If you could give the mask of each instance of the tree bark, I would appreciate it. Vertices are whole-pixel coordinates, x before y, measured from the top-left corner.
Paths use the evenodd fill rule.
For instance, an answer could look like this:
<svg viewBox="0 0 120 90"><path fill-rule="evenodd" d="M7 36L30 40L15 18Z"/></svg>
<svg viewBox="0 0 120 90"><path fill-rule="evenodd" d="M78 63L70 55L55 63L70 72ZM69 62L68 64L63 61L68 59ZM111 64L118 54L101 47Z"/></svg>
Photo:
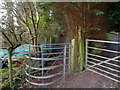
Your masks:
<svg viewBox="0 0 120 90"><path fill-rule="evenodd" d="M10 88L13 90L14 90L13 78L13 74L12 61L12 49L10 47L8 50L8 59L9 69L9 73L10 77L9 75L10 79Z"/></svg>

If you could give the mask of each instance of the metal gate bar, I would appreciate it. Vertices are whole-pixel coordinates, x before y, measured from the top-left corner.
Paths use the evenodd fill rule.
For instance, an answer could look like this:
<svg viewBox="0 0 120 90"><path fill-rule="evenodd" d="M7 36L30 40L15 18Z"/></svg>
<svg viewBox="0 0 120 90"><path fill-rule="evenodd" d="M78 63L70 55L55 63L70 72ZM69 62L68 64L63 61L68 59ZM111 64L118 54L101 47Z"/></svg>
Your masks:
<svg viewBox="0 0 120 90"><path fill-rule="evenodd" d="M25 72L27 77L26 78L26 82L27 80L29 87L30 85L31 84L37 86L45 86L50 85L58 81L59 80L64 79L61 81L65 82L65 74L69 72L70 68L67 72L66 66L70 66L70 63L66 63L66 61L70 62L70 55L69 57L70 53L70 44L68 43L61 43L57 44L43 44L40 46L34 45L30 45L30 48L28 54L30 55L26 57L30 59L29 60L26 64L26 68ZM63 68L62 71L59 71L49 75L48 71L53 70L59 67L62 67ZM36 52L32 52L31 48L41 48L41 51ZM57 78L52 80L53 81L48 82L44 82L43 79L51 79L55 77L58 76ZM41 58L35 57L30 56L34 54L41 54ZM45 66L45 62L52 62L52 65L49 66ZM35 79L40 79L38 80L42 82L38 82L32 81ZM33 74L37 74L36 73L41 75L39 76L37 76ZM59 65L54 65L57 61ZM57 52L54 50L60 50L62 51ZM35 63L36 61L37 63L37 64L33 65L31 65ZM40 62L40 64L38 64L38 62ZM61 60L62 62L59 61Z"/></svg>
<svg viewBox="0 0 120 90"><path fill-rule="evenodd" d="M86 69L93 72L108 78L112 80L120 83L120 64L119 66L120 58L120 52L119 50L115 50L109 49L106 45L105 47L106 43L112 45L119 45L120 47L120 42L109 41L99 40L95 40L87 39L86 42ZM96 43L100 43L98 44L102 43L102 46L97 47L94 45L93 47L93 42ZM91 51L96 50L101 51L101 52L96 54ZM112 55L113 56L109 57L110 55L107 53L112 53ZM89 45L92 44L92 46ZM106 56L103 55L105 54Z"/></svg>

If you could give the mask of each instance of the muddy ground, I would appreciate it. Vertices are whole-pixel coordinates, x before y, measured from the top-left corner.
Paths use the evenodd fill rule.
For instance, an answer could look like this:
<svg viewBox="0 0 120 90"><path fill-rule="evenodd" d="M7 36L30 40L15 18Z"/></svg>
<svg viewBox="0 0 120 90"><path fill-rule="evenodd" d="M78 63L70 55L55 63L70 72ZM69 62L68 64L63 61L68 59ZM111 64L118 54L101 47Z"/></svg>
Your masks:
<svg viewBox="0 0 120 90"><path fill-rule="evenodd" d="M119 84L107 78L97 74L90 71L84 71L82 72L73 73L73 74L67 76L66 79L66 81L65 84L61 87L66 88L120 88L120 82Z"/></svg>
<svg viewBox="0 0 120 90"><path fill-rule="evenodd" d="M120 83L118 83L109 79L105 77L90 71L86 70L83 70L85 71L73 73L66 75L65 79L65 83L64 84L60 82L63 80L59 81L57 81L57 82L49 86L45 86L43 87L39 86L35 86L31 85L30 87L26 85L28 84L25 82L20 86L23 86L25 88L34 88L32 89L39 88L120 88Z"/></svg>
<svg viewBox="0 0 120 90"><path fill-rule="evenodd" d="M82 72L78 72L71 74L67 75L65 81L65 82L66 83L62 84L59 82L58 82L51 86L41 87L32 87L31 86L32 90L34 90L38 88L119 88L120 90L120 82L118 85L118 83L111 80L107 78L97 74L90 71L86 71L86 70ZM25 88L29 88L31 87L27 87ZM55 85L56 84L58 85Z"/></svg>

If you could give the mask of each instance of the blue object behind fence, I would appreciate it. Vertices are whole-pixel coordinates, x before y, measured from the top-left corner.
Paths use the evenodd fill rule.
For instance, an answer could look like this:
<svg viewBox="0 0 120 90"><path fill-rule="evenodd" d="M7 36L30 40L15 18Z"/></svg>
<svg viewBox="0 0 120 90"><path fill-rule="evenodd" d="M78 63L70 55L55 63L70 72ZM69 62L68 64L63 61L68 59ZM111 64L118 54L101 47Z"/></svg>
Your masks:
<svg viewBox="0 0 120 90"><path fill-rule="evenodd" d="M32 44L25 44L23 45L22 45L17 48L13 51L13 53L18 52L17 54L13 54L12 56L17 56L18 55L19 56L27 54L23 52L28 51L29 51L29 46ZM5 49L0 49L0 57L4 57L2 56L7 57L8 57L7 53L9 52Z"/></svg>

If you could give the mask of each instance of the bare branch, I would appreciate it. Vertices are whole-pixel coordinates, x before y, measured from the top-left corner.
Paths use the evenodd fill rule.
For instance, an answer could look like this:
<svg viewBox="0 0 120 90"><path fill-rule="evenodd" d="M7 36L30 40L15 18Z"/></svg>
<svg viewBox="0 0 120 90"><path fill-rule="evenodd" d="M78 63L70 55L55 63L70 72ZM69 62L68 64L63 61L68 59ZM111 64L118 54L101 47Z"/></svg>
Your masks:
<svg viewBox="0 0 120 90"><path fill-rule="evenodd" d="M22 19L21 15L17 12L15 12L16 10L14 8L15 11L13 11L14 16L17 17L17 18L20 22L22 24L26 27L27 27L28 30L31 37L32 39L33 37L32 32L28 24L25 20L26 19ZM34 43L33 39L32 42Z"/></svg>
<svg viewBox="0 0 120 90"><path fill-rule="evenodd" d="M2 31L2 34L9 43L12 47L13 45L12 43L6 34Z"/></svg>

